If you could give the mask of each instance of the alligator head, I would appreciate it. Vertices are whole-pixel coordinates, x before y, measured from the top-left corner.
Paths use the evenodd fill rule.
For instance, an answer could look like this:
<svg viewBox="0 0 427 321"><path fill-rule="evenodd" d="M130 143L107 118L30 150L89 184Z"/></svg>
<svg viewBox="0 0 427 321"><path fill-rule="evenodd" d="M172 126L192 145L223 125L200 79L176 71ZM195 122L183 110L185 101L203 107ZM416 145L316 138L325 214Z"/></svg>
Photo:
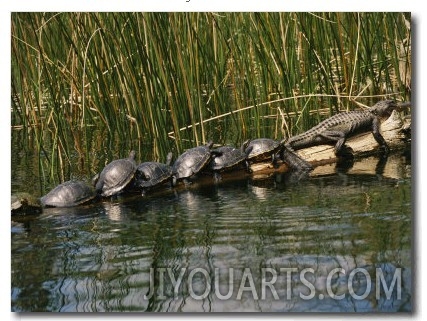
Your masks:
<svg viewBox="0 0 427 321"><path fill-rule="evenodd" d="M396 102L392 100L385 100L377 102L374 106L373 106L368 109L369 111L370 112L379 117L384 118L388 118L391 114L398 106Z"/></svg>

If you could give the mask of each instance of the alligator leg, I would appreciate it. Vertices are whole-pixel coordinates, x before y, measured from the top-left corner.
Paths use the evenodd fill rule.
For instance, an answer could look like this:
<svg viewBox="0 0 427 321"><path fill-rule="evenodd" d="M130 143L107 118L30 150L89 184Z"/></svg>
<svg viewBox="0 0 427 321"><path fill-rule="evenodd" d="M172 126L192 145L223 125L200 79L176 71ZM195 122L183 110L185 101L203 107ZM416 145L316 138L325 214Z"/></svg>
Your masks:
<svg viewBox="0 0 427 321"><path fill-rule="evenodd" d="M380 146L380 147L383 151L385 155L387 155L389 151L389 148L385 140L381 134L380 131L380 122L379 118L375 118L372 125L372 132L373 136L377 142Z"/></svg>
<svg viewBox="0 0 427 321"><path fill-rule="evenodd" d="M388 157L388 155L384 155L383 157L379 157L378 163L377 164L375 170L376 175L382 176L384 174L384 170L387 163Z"/></svg>
<svg viewBox="0 0 427 321"><path fill-rule="evenodd" d="M352 151L350 147L345 146L346 138L346 136L344 132L336 131L325 131L321 133L318 135L327 141L331 142L335 142L335 148L334 146L335 154L338 156L347 156L352 155Z"/></svg>

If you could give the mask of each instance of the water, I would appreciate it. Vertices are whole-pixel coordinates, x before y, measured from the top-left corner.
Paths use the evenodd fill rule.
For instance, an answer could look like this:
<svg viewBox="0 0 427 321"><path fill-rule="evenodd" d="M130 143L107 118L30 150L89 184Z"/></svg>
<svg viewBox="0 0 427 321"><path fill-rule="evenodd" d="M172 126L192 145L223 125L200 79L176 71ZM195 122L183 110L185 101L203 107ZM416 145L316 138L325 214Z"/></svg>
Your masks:
<svg viewBox="0 0 427 321"><path fill-rule="evenodd" d="M310 311L339 312L412 311L411 220L412 213L410 160L396 153L379 167L375 158L362 159L350 169L337 171L334 166L318 167L309 179L296 183L288 180L282 174L258 180L248 177L224 180L218 184L197 185L146 196L118 197L80 207L65 209L46 209L42 215L26 220L13 220L11 230L12 266L11 311L78 311L83 312L106 311L198 311L231 311L295 312ZM26 168L17 166L12 174L27 172Z"/></svg>

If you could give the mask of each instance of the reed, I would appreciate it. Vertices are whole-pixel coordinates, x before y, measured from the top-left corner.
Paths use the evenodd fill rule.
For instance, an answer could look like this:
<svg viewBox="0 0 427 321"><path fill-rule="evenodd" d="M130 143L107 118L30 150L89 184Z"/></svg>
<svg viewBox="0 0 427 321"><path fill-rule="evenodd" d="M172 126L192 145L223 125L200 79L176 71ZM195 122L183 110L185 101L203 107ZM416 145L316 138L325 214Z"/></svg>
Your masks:
<svg viewBox="0 0 427 321"><path fill-rule="evenodd" d="M127 156L130 149L136 149L141 159L164 160L168 151L173 150L175 154L211 139L220 144L240 144L245 138L262 136L276 138L289 134L295 134L312 126L324 117L325 108L331 113L345 109L352 109L385 97L409 101L411 93L411 49L410 14L406 13L12 13L12 81L12 137L17 127L29 134L36 143L39 159L40 176L62 180L73 174L76 160L87 159L80 170L91 174L113 158Z"/></svg>

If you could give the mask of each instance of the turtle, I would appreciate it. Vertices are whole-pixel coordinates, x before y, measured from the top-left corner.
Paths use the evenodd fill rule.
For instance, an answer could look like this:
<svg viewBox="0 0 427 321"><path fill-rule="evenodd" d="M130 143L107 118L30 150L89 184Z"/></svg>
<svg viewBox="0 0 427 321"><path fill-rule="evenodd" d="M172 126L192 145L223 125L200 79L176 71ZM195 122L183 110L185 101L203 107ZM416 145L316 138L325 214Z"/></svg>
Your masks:
<svg viewBox="0 0 427 321"><path fill-rule="evenodd" d="M230 146L223 146L217 148L213 151L220 155L211 158L209 165L209 169L213 171L215 176L216 181L220 179L219 172L228 171L237 167L244 165L247 171L251 172L247 158L247 154L244 147L237 148ZM252 151L252 147L249 147L248 152Z"/></svg>
<svg viewBox="0 0 427 321"><path fill-rule="evenodd" d="M137 166L134 185L137 188L142 189L143 196L147 190L164 183L167 181L172 179L172 168L170 165L172 158L172 153L170 152L167 156L167 160L165 164L157 162L144 162Z"/></svg>
<svg viewBox="0 0 427 321"><path fill-rule="evenodd" d="M266 138L257 138L259 139L248 140L243 143L242 147L244 148L247 155L247 159L250 163L261 162L266 160L271 159L272 163L276 165L277 155L279 154L281 158L283 148L283 144L280 142L272 139Z"/></svg>
<svg viewBox="0 0 427 321"><path fill-rule="evenodd" d="M96 194L92 186L89 185L82 181L76 180L69 180L57 186L45 195L39 199L44 207L70 207L82 204L91 200L95 198Z"/></svg>
<svg viewBox="0 0 427 321"><path fill-rule="evenodd" d="M177 180L183 180L185 184L191 183L190 178L194 175L200 172L204 167L208 165L212 155L217 153L212 151L213 142L211 141L205 145L200 146L189 149L179 156L174 163L172 169L172 175L173 185L176 185Z"/></svg>
<svg viewBox="0 0 427 321"><path fill-rule="evenodd" d="M137 166L135 160L135 151L131 151L128 158L118 159L113 161L106 165L99 175L95 176L93 180L95 184L95 189L98 194L104 197L111 196L117 194L123 190L132 180L136 171Z"/></svg>
<svg viewBox="0 0 427 321"><path fill-rule="evenodd" d="M28 193L24 192L20 192L12 195L11 198L11 216L18 215L28 215L39 214L42 212L42 208L40 200L32 195Z"/></svg>

